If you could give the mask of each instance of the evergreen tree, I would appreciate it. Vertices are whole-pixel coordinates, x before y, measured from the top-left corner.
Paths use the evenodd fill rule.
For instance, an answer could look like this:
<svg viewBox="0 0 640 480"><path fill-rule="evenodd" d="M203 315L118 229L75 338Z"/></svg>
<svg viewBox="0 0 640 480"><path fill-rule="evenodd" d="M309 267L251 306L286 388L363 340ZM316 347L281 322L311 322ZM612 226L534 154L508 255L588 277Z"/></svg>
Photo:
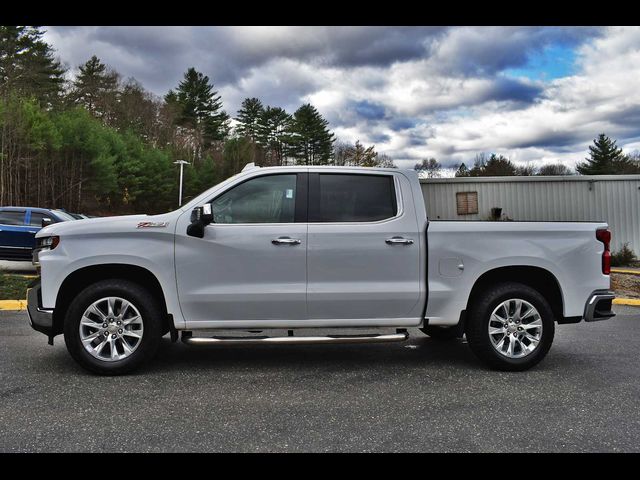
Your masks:
<svg viewBox="0 0 640 480"><path fill-rule="evenodd" d="M279 107L272 107L268 106L263 112L259 124L258 136L259 142L265 147L265 160L267 165L284 165L286 147L290 142L290 136L289 132L293 118L283 109Z"/></svg>
<svg viewBox="0 0 640 480"><path fill-rule="evenodd" d="M232 138L226 141L224 146L223 157L222 174L224 178L231 176L241 171L246 164L251 162L252 156L253 154L251 141L244 137L238 137L236 138Z"/></svg>
<svg viewBox="0 0 640 480"><path fill-rule="evenodd" d="M153 145L156 145L161 134L160 130L163 126L159 121L160 112L161 108L159 102L136 81L133 79L129 79L120 87L118 95L118 100L115 113L114 123L117 129L121 131L131 130L141 137L143 140Z"/></svg>
<svg viewBox="0 0 640 480"><path fill-rule="evenodd" d="M464 162L462 162L459 167L455 173L455 177L469 177L470 175L469 169L466 166Z"/></svg>
<svg viewBox="0 0 640 480"><path fill-rule="evenodd" d="M257 98L246 98L242 103L236 119L238 126L236 130L239 135L247 138L256 143L260 143L259 140L261 127L261 123L263 119L264 109L261 101Z"/></svg>
<svg viewBox="0 0 640 480"><path fill-rule="evenodd" d="M208 76L202 74L192 67L187 70L175 93L171 89L165 97L165 101L179 106L177 121L179 125L188 127L198 132L203 148L209 148L213 142L225 140L229 132L229 116L222 108L221 96L214 90Z"/></svg>
<svg viewBox="0 0 640 480"><path fill-rule="evenodd" d="M73 82L73 85L70 97L73 102L83 106L93 115L99 118L107 119L116 102L116 98L119 79L117 73L108 69L106 65L102 63L98 57L93 55L88 61L79 67L79 73Z"/></svg>
<svg viewBox="0 0 640 480"><path fill-rule="evenodd" d="M15 26L0 26L0 95L5 99L11 91L26 96L33 96L45 106L49 107L57 104L61 96L64 80L63 76L65 71L60 62L54 59L52 47L42 40L44 32L40 27Z"/></svg>
<svg viewBox="0 0 640 480"><path fill-rule="evenodd" d="M328 121L310 104L304 104L293 114L293 121L289 130L290 135L288 152L290 156L294 158L298 164L319 165L324 165L330 163L332 156L332 149L335 138L333 133L328 130Z"/></svg>
<svg viewBox="0 0 640 480"><path fill-rule="evenodd" d="M502 155L491 154L490 158L487 161L484 154L479 154L476 158L474 166L469 172L469 176L475 177L482 176L515 176L518 172L517 167L507 158Z"/></svg>
<svg viewBox="0 0 640 480"><path fill-rule="evenodd" d="M626 158L622 153L622 149L617 147L616 142L602 132L594 141L594 145L589 146L589 158L584 159L587 161L577 164L576 169L579 174L586 175L593 175L616 174L620 173L628 162Z"/></svg>
<svg viewBox="0 0 640 480"><path fill-rule="evenodd" d="M635 151L625 156L625 163L624 168L619 172L622 174L640 174L640 151Z"/></svg>

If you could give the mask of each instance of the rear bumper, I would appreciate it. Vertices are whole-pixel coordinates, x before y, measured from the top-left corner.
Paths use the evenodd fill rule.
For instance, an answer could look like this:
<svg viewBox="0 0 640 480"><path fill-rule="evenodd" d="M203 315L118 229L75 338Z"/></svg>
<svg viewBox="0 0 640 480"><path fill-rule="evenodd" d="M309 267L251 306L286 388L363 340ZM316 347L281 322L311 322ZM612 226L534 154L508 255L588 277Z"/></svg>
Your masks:
<svg viewBox="0 0 640 480"><path fill-rule="evenodd" d="M586 322L605 320L613 317L615 314L612 310L612 302L615 297L612 291L594 291L589 298L585 305L584 318Z"/></svg>
<svg viewBox="0 0 640 480"><path fill-rule="evenodd" d="M42 309L40 279L37 279L30 284L27 290L27 310L30 323L32 328L53 338L53 309Z"/></svg>

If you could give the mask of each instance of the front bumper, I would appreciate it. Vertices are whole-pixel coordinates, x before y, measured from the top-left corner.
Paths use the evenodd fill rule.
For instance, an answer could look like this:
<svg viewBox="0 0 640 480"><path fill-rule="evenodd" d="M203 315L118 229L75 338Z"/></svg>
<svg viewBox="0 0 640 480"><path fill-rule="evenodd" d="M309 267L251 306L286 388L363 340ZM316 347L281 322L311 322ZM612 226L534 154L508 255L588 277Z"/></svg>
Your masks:
<svg viewBox="0 0 640 480"><path fill-rule="evenodd" d="M31 327L36 330L47 335L51 340L54 336L53 327L53 309L44 309L41 307L42 303L41 298L41 288L40 279L36 279L29 286L27 290L27 310Z"/></svg>
<svg viewBox="0 0 640 480"><path fill-rule="evenodd" d="M616 315L612 310L612 302L615 297L612 291L594 291L589 298L585 306L584 319L588 322L604 320L611 318Z"/></svg>

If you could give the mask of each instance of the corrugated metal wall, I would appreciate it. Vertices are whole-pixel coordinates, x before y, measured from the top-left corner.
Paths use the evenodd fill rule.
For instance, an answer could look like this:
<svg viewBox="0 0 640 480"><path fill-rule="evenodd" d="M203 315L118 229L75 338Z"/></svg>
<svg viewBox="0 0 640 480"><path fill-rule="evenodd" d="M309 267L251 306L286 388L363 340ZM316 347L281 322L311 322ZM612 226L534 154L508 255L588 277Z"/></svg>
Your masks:
<svg viewBox="0 0 640 480"><path fill-rule="evenodd" d="M609 224L613 235L612 250L618 250L626 241L640 258L640 175L627 175L613 176L600 176L546 177L501 177L420 179L428 215L431 220L489 220L492 207L501 207L503 215L516 221L604 221ZM478 191L478 214L458 215L456 211L456 192Z"/></svg>

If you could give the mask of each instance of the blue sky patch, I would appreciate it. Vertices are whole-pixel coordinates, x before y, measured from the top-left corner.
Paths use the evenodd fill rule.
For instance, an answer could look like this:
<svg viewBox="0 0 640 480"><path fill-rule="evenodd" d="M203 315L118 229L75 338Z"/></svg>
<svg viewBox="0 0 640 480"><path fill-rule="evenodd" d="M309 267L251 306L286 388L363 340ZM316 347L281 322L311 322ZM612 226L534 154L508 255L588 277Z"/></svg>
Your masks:
<svg viewBox="0 0 640 480"><path fill-rule="evenodd" d="M576 56L575 47L559 44L553 44L531 54L528 59L527 64L519 68L511 68L503 71L504 74L511 77L525 77L532 80L543 81L550 81L554 79L569 76L575 73L575 62Z"/></svg>

